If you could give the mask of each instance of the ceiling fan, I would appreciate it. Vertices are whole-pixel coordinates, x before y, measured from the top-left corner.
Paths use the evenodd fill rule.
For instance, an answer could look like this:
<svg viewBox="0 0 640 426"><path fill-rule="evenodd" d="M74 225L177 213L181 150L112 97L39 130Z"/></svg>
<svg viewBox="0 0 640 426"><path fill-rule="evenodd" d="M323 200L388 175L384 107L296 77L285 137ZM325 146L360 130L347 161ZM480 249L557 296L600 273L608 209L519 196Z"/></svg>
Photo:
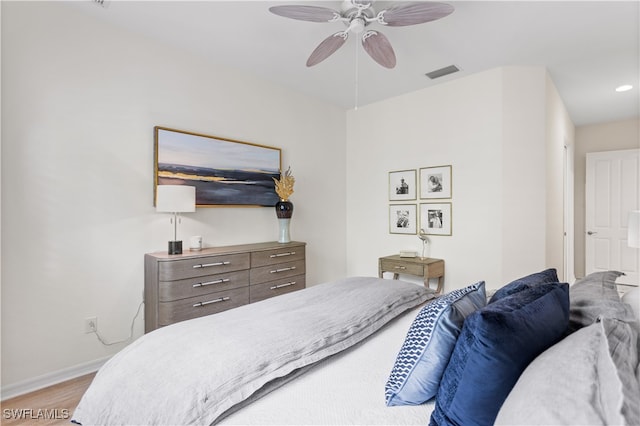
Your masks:
<svg viewBox="0 0 640 426"><path fill-rule="evenodd" d="M340 11L324 7L307 5L285 5L269 7L269 11L277 15L293 19L314 22L343 22L348 28L331 35L321 42L311 54L306 63L308 67L314 66L327 58L341 47L346 41L350 33L361 34L362 45L367 53L379 64L387 68L394 68L396 64L395 53L387 37L378 31L364 29L373 22L386 26L394 27L414 25L429 22L445 17L454 11L454 7L446 3L432 2L425 2L399 3L376 13L372 6L375 0L344 0Z"/></svg>

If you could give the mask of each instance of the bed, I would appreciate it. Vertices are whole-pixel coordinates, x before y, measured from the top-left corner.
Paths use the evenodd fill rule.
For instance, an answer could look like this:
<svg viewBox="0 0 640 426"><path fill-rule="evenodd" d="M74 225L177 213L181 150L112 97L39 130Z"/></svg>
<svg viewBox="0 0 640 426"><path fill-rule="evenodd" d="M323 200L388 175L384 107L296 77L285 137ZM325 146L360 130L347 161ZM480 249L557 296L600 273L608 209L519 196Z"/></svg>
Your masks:
<svg viewBox="0 0 640 426"><path fill-rule="evenodd" d="M555 270L544 270L511 282L488 297L482 280L437 298L433 292L417 284L366 277L353 277L324 284L229 311L168 326L141 337L103 365L73 414L73 422L80 424L219 424L223 425L384 424L575 424L577 412L582 424L639 424L638 314L617 295L615 281L619 272L596 273L570 286L558 282Z"/></svg>

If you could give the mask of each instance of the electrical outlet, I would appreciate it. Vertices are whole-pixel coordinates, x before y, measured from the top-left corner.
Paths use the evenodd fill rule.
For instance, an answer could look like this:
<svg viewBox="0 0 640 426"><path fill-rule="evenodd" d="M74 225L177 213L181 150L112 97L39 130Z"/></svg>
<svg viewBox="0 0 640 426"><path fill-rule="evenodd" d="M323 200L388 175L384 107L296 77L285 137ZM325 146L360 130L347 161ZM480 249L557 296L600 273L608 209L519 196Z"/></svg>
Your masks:
<svg viewBox="0 0 640 426"><path fill-rule="evenodd" d="M96 332L97 330L97 317L89 317L84 319L84 327L85 333L89 333Z"/></svg>

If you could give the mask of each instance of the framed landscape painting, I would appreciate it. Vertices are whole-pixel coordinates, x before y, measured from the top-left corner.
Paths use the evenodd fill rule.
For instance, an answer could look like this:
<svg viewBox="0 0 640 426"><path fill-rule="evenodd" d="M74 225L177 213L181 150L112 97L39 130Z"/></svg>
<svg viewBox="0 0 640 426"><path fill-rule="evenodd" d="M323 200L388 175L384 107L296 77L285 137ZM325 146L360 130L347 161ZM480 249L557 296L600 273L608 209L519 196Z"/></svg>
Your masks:
<svg viewBox="0 0 640 426"><path fill-rule="evenodd" d="M154 130L155 150L154 173L154 199L157 185L188 185L196 187L196 205L200 207L213 206L275 206L279 199L276 193L273 178L279 178L281 166L281 150L277 148L245 142L188 132L156 126Z"/></svg>

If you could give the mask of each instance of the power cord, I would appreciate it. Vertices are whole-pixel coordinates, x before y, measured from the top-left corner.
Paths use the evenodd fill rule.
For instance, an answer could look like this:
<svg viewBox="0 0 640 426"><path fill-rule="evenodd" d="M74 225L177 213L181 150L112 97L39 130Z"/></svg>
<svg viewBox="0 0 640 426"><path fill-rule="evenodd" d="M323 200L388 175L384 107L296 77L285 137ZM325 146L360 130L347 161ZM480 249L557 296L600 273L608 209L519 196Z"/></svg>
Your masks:
<svg viewBox="0 0 640 426"><path fill-rule="evenodd" d="M98 333L97 329L92 331L96 336L99 341L105 346L110 346L123 343L130 341L133 337L133 331L136 320L140 313L141 308L144 303L144 299L139 305L136 313L131 323L130 331L130 335L126 339L118 341L112 342L108 342Z"/></svg>

